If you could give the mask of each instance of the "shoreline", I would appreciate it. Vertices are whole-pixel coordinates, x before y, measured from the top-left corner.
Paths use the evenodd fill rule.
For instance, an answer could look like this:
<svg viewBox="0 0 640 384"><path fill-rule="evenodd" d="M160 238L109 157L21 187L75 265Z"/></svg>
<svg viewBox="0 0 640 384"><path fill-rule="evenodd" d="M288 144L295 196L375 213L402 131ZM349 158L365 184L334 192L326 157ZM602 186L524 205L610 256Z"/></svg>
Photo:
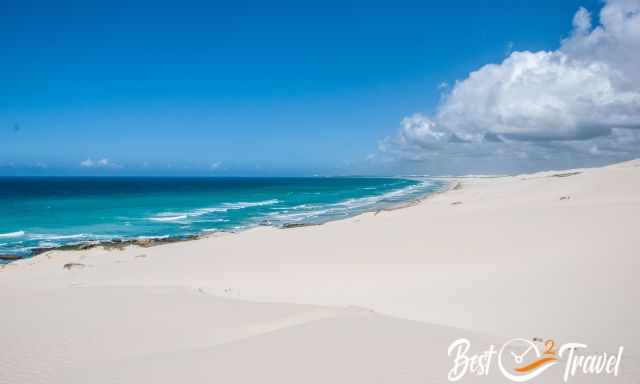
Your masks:
<svg viewBox="0 0 640 384"><path fill-rule="evenodd" d="M587 355L625 348L618 377L580 378L586 382L634 384L640 376L639 332L640 312L634 293L640 290L638 255L640 240L635 234L640 214L640 160L605 167L494 178L467 178L449 183L446 192L433 194L408 208L368 213L320 225L283 231L272 227L260 227L226 236L209 237L146 248L133 245L120 250L96 248L74 251L52 251L0 267L0 306L9 309L0 329L0 382L97 383L136 383L151 378L156 383L195 382L309 382L309 372L315 372L311 382L370 382L419 383L444 381L453 363L446 350L453 341L465 337L477 351L517 338L584 343ZM485 377L467 375L465 383L492 383L504 379L497 368ZM563 369L551 368L536 380L542 384L562 382Z"/></svg>
<svg viewBox="0 0 640 384"><path fill-rule="evenodd" d="M146 248L174 243L192 241L218 236L222 234L236 234L260 227L270 227L278 229L288 229L313 226L320 226L331 222L349 219L368 213L374 212L376 215L381 212L407 208L418 204L436 194L445 193L451 189L450 185L458 182L449 180L442 188L429 192L421 196L383 208L372 208L360 212L356 212L349 216L330 219L321 222L297 223L286 223L279 225L273 225L262 221L238 230L229 230L202 231L196 234L178 235L163 235L150 237L146 236L134 238L117 238L106 240L88 240L84 242L62 245L54 247L42 247L34 248L29 255L23 256L16 254L0 254L0 266L19 260L30 259L54 251L76 251L89 250L95 248L102 248L106 251L113 250L123 250L131 246ZM405 177L406 180L420 180L413 178ZM397 180L404 177L392 177Z"/></svg>

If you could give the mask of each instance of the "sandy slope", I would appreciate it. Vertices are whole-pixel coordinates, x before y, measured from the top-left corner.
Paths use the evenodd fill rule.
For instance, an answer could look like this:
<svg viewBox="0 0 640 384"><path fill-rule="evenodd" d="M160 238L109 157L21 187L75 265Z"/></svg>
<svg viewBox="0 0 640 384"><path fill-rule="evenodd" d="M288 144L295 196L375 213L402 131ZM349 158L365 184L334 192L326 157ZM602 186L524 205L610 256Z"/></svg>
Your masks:
<svg viewBox="0 0 640 384"><path fill-rule="evenodd" d="M535 337L584 342L596 351L612 351L624 344L623 377L600 377L594 382L638 382L640 375L640 291L638 282L640 237L636 235L640 208L640 162L635 161L569 175L564 171L512 177L460 179L461 188L430 198L418 205L404 209L361 216L316 227L286 229L260 228L242 233L149 248L131 247L123 251L94 250L50 253L0 268L0 383L115 382L174 382L445 382L452 361L446 356L447 345L457 338L466 337L479 346L503 342L512 337ZM494 371L491 377L465 377L461 382L508 382ZM535 382L559 382L561 371L550 371ZM62 268L68 262L83 264L70 269ZM594 378L579 377L574 382L590 382Z"/></svg>

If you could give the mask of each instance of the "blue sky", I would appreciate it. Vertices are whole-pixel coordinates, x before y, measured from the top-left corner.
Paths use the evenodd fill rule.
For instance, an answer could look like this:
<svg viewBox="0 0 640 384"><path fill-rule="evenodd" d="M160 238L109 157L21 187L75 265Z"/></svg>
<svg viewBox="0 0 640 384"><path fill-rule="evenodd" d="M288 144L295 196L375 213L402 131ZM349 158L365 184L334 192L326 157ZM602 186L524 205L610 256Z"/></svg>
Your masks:
<svg viewBox="0 0 640 384"><path fill-rule="evenodd" d="M417 172L475 171L473 164L486 164L486 171L499 171L501 160L484 159L460 163L456 170L441 166L448 160L397 155L408 151L380 149L382 141L394 142L403 119L418 113L422 116L437 116L442 99L456 82L488 63L499 64L514 51L553 51L571 34L574 16L581 5L593 14L595 24L602 4L595 1L576 1L336 2L134 2L37 2L0 0L0 168L0 174L209 175L294 175ZM565 154L562 161L517 161L515 156L513 169L572 163ZM582 159L587 163L610 160Z"/></svg>

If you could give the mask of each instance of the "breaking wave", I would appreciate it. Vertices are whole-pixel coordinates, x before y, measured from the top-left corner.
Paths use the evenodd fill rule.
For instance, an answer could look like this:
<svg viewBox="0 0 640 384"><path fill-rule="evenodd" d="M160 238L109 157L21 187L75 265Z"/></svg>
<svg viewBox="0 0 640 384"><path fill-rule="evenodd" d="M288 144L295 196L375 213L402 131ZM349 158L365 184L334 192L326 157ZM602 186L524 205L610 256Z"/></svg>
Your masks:
<svg viewBox="0 0 640 384"><path fill-rule="evenodd" d="M254 207L266 206L276 204L280 202L278 199L272 199L256 202L241 202L223 203L218 206L202 208L200 208L185 212L167 212L149 217L148 219L153 221L168 222L176 221L177 222L189 219L189 218L203 216L211 213L224 212Z"/></svg>
<svg viewBox="0 0 640 384"><path fill-rule="evenodd" d="M21 237L25 235L25 232L23 231L16 231L14 232L4 233L0 233L0 238L14 238Z"/></svg>

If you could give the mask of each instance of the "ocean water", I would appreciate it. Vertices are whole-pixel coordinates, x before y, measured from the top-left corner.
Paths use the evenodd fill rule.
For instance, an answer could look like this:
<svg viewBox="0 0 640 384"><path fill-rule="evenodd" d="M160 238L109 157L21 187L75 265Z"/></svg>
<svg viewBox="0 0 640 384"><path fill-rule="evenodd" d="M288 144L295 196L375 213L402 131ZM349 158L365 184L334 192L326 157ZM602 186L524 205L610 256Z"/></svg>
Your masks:
<svg viewBox="0 0 640 384"><path fill-rule="evenodd" d="M443 183L431 180L384 178L0 178L0 255L30 256L33 249L117 239L127 240L143 238L179 237L217 231L238 231L258 225L283 226L289 224L304 224L319 223L351 216L366 211L389 207L422 197L443 187Z"/></svg>

